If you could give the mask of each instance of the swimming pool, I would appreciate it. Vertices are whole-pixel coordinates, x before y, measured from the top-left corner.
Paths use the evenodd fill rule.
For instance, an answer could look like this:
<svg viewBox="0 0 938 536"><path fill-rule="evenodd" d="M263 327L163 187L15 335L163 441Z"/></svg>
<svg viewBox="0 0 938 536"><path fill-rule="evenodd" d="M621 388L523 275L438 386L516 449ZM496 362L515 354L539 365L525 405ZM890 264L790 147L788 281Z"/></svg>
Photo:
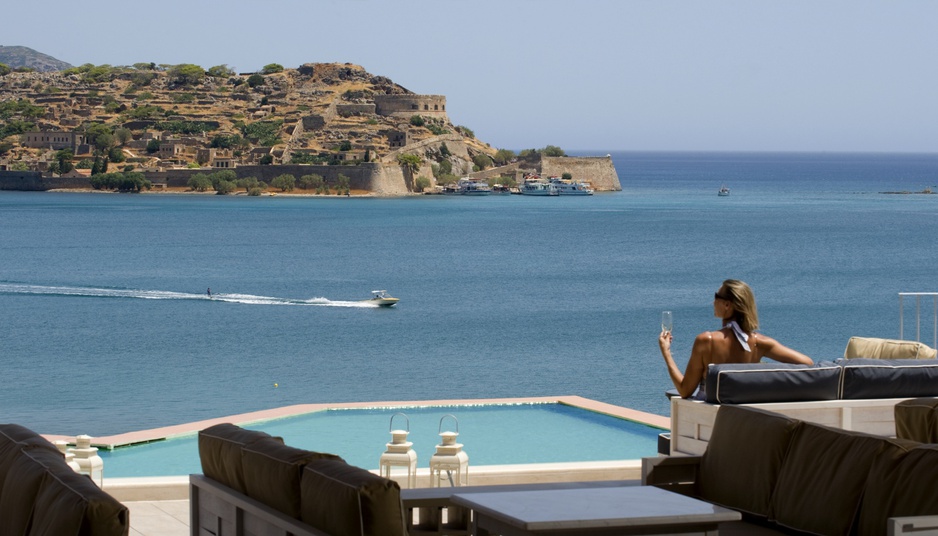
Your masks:
<svg viewBox="0 0 938 536"><path fill-rule="evenodd" d="M409 420L410 437L418 457L418 467L426 467L440 440L438 433L443 418L443 431L455 431L458 423L458 442L463 443L472 465L492 465L636 459L655 455L660 428L560 403L524 403L499 405L408 407L365 409L334 409L242 425L247 428L283 437L286 444L300 448L337 454L353 465L377 470L380 456L391 439L389 429L392 416L395 429L406 429ZM201 472L196 434L144 444L98 451L104 462L104 476L108 478L188 475ZM403 412L407 417L394 416Z"/></svg>

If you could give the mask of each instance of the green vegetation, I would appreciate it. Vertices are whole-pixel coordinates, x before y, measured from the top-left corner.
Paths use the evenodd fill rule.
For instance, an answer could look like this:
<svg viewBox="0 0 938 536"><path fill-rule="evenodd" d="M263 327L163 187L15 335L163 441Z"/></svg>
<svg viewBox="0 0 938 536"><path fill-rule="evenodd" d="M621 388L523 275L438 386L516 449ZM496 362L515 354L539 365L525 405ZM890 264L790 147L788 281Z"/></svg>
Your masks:
<svg viewBox="0 0 938 536"><path fill-rule="evenodd" d="M258 86L265 85L265 80L263 76L255 73L248 78L247 83L250 88L254 88Z"/></svg>
<svg viewBox="0 0 938 536"><path fill-rule="evenodd" d="M208 123L195 121L165 121L155 124L154 128L161 130L169 131L175 134L199 134L212 131L217 128Z"/></svg>
<svg viewBox="0 0 938 536"><path fill-rule="evenodd" d="M397 160L399 164L404 170L409 171L412 175L418 172L420 167L423 163L423 159L417 155L406 153L402 153L397 156Z"/></svg>
<svg viewBox="0 0 938 536"><path fill-rule="evenodd" d="M496 164L500 166L505 165L509 163L516 158L516 154L512 151L505 149L499 149L496 153L493 159Z"/></svg>
<svg viewBox="0 0 938 536"><path fill-rule="evenodd" d="M4 76L10 73L12 70L8 65L1 63L0 64L0 76Z"/></svg>
<svg viewBox="0 0 938 536"><path fill-rule="evenodd" d="M420 192L424 192L431 184L430 179L424 176L419 176L415 181L414 185L415 191Z"/></svg>
<svg viewBox="0 0 938 536"><path fill-rule="evenodd" d="M143 174L138 172L121 172L117 173L103 173L96 175L91 178L92 187L99 190L116 190L120 192L139 192L143 190L150 190L152 187L152 182L145 178Z"/></svg>
<svg viewBox="0 0 938 536"><path fill-rule="evenodd" d="M339 196L343 194L348 195L350 194L350 178L340 173L337 178L336 183L336 192Z"/></svg>
<svg viewBox="0 0 938 536"><path fill-rule="evenodd" d="M173 83L178 85L187 86L199 84L203 80L206 75L205 71L199 66L192 64L180 64L170 68L167 73Z"/></svg>
<svg viewBox="0 0 938 536"><path fill-rule="evenodd" d="M474 169L476 171L481 171L487 168L492 166L494 163L492 158L482 152L473 156L472 161L473 159Z"/></svg>
<svg viewBox="0 0 938 536"><path fill-rule="evenodd" d="M281 65L276 63L272 63L267 65L262 68L262 73L266 75L271 74L282 72L285 68Z"/></svg>
<svg viewBox="0 0 938 536"><path fill-rule="evenodd" d="M422 116L416 115L412 116L411 115L410 122L411 126L415 126L420 127L425 126L425 121Z"/></svg>
<svg viewBox="0 0 938 536"><path fill-rule="evenodd" d="M293 191L295 187L296 181L295 177L291 174L282 174L278 176L271 180L271 186L275 188L279 188L282 192Z"/></svg>
<svg viewBox="0 0 938 536"><path fill-rule="evenodd" d="M270 147L275 145L281 142L279 135L283 123L283 119L271 121L263 121L247 124L239 121L234 124L242 133L245 138L254 142L261 146Z"/></svg>
<svg viewBox="0 0 938 536"><path fill-rule="evenodd" d="M323 176L316 174L308 174L300 177L298 181L299 187L305 190L317 190L321 188L324 183Z"/></svg>
<svg viewBox="0 0 938 536"><path fill-rule="evenodd" d="M225 64L214 66L209 68L206 74L210 77L215 78L226 78L234 75L236 72Z"/></svg>

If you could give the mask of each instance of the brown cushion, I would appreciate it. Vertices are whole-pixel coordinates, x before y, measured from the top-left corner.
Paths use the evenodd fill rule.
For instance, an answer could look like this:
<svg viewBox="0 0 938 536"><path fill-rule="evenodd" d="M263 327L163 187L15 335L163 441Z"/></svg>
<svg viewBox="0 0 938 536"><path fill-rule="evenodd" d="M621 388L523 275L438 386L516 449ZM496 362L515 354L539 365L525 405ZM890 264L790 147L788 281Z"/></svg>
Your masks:
<svg viewBox="0 0 938 536"><path fill-rule="evenodd" d="M301 518L305 523L334 536L407 536L400 497L400 489L398 483L337 460L314 460L309 463L303 472L301 484Z"/></svg>
<svg viewBox="0 0 938 536"><path fill-rule="evenodd" d="M199 432L198 439L199 455L203 473L208 477L241 493L246 493L241 458L241 448L259 440L272 438L269 434L263 432L244 429L229 423L223 423L207 428Z"/></svg>
<svg viewBox="0 0 938 536"><path fill-rule="evenodd" d="M338 456L299 449L285 445L275 439L264 438L242 449L242 464L247 495L296 519L300 519L300 486L303 468L312 460L323 459L342 460Z"/></svg>
<svg viewBox="0 0 938 536"><path fill-rule="evenodd" d="M0 424L0 486L8 468L8 464L14 459L18 451L24 448L44 448L50 451L59 452L56 446L38 434L20 425L14 424Z"/></svg>
<svg viewBox="0 0 938 536"><path fill-rule="evenodd" d="M927 515L938 515L938 496L935 492L935 484L938 480L938 445L923 445L910 449L902 457L880 457L871 469L866 486L859 519L858 532L860 536L885 534L887 520L892 517Z"/></svg>
<svg viewBox="0 0 938 536"><path fill-rule="evenodd" d="M33 512L33 506L41 485L50 467L72 471L65 462L64 455L57 451L53 452L42 448L22 449L11 463L3 484L3 488L0 494L0 534L20 535L26 534Z"/></svg>
<svg viewBox="0 0 938 536"><path fill-rule="evenodd" d="M755 515L766 517L769 513L771 496L792 436L801 423L795 419L779 414L748 407L724 405L718 411L708 446L701 460L698 493L704 500Z"/></svg>
<svg viewBox="0 0 938 536"><path fill-rule="evenodd" d="M833 428L805 422L794 435L789 452L781 469L772 502L771 517L782 526L817 534L848 534L853 526L859 509L860 501L870 469L877 456L898 456L909 442Z"/></svg>
<svg viewBox="0 0 938 536"><path fill-rule="evenodd" d="M35 512L29 536L54 536L71 535L94 536L125 536L129 534L129 512L127 508L95 485L88 476L79 474L70 469L64 470L49 470L42 483L35 501Z"/></svg>
<svg viewBox="0 0 938 536"><path fill-rule="evenodd" d="M921 398L902 401L894 406L894 413L897 437L908 439L924 443L938 443L938 398Z"/></svg>

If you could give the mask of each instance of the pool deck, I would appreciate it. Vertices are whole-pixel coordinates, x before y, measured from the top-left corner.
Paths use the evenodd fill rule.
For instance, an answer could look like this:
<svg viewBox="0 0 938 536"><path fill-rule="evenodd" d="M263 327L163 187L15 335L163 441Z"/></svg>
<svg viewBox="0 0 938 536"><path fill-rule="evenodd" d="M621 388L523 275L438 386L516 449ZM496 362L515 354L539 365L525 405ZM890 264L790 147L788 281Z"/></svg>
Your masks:
<svg viewBox="0 0 938 536"><path fill-rule="evenodd" d="M106 449L195 434L202 429L220 423L247 425L255 422L294 416L331 409L394 408L439 406L558 403L649 425L667 430L670 426L669 418L576 396L553 397L369 402L295 405L172 426L93 438L92 445ZM130 536L189 536L188 475L174 477L124 478L105 479L103 488L129 508L131 521ZM640 472L640 460L621 460L610 462L586 462L473 467L473 483L478 484L591 480L634 479ZM44 435L49 441L59 440L74 443L75 437ZM418 470L418 488L422 480L429 482L429 472Z"/></svg>
<svg viewBox="0 0 938 536"><path fill-rule="evenodd" d="M107 436L93 437L92 446L107 449L194 434L201 430L220 423L230 423L244 425L260 421L289 417L333 409L394 408L438 406L519 404L546 403L559 403L645 424L665 429L670 429L670 418L630 409L577 396L556 396L551 397L480 399L361 402L309 404L294 405L171 426ZM49 441L62 440L74 444L76 437L51 435L44 435Z"/></svg>

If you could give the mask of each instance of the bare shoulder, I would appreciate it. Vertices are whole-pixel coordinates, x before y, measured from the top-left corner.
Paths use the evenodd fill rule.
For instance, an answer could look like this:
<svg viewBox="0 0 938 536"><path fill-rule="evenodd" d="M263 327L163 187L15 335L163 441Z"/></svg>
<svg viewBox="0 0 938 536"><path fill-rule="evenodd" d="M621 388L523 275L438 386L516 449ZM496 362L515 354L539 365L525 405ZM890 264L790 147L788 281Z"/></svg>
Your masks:
<svg viewBox="0 0 938 536"><path fill-rule="evenodd" d="M712 339L712 332L706 331L708 332L703 332L698 335L695 339L694 344L702 344L707 342Z"/></svg>

